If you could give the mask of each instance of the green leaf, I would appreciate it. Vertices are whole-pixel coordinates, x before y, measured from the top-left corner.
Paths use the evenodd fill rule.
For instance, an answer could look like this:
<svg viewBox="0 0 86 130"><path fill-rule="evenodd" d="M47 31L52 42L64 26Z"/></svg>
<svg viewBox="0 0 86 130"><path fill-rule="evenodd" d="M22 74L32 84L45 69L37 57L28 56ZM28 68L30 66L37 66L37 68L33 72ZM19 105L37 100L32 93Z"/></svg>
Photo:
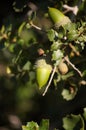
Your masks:
<svg viewBox="0 0 86 130"><path fill-rule="evenodd" d="M8 46L8 50L11 52L14 52L14 47L15 49L16 44L10 44L10 46Z"/></svg>
<svg viewBox="0 0 86 130"><path fill-rule="evenodd" d="M29 130L29 128L28 127L23 125L22 128L22 130Z"/></svg>
<svg viewBox="0 0 86 130"><path fill-rule="evenodd" d="M68 78L73 76L74 75L73 72L70 72L64 75L61 75L61 79L63 80L67 80Z"/></svg>
<svg viewBox="0 0 86 130"><path fill-rule="evenodd" d="M18 34L20 37L20 34L22 31L26 23L24 21L20 26L18 30Z"/></svg>
<svg viewBox="0 0 86 130"><path fill-rule="evenodd" d="M0 32L2 35L5 31L5 26L3 24L0 30Z"/></svg>
<svg viewBox="0 0 86 130"><path fill-rule="evenodd" d="M41 120L40 126L35 122L33 121L29 122L28 121L26 126L24 126L26 125L22 126L22 130L49 130L49 120L47 119L42 119L42 122Z"/></svg>
<svg viewBox="0 0 86 130"><path fill-rule="evenodd" d="M63 43L60 41L55 41L57 42L53 42L53 44L51 46L51 51L53 51L59 49Z"/></svg>
<svg viewBox="0 0 86 130"><path fill-rule="evenodd" d="M37 123L33 121L29 122L28 122L26 126L22 126L22 130L39 130L39 127Z"/></svg>
<svg viewBox="0 0 86 130"><path fill-rule="evenodd" d="M74 40L78 37L78 33L77 30L71 30L73 31L70 30L67 35L69 41L73 41Z"/></svg>
<svg viewBox="0 0 86 130"><path fill-rule="evenodd" d="M24 71L29 70L30 70L31 64L30 60L29 62L28 60L24 66L23 65L23 70L26 70Z"/></svg>
<svg viewBox="0 0 86 130"><path fill-rule="evenodd" d="M71 22L67 24L64 26L64 29L69 31L76 30L76 24Z"/></svg>
<svg viewBox="0 0 86 130"><path fill-rule="evenodd" d="M66 130L84 130L84 121L82 117L80 116L82 115L76 115L70 114L72 115L69 115L63 118L63 128Z"/></svg>
<svg viewBox="0 0 86 130"><path fill-rule="evenodd" d="M57 40L58 34L55 30L51 29L52 30L49 30L47 34L48 38L51 42L54 42L55 40L56 38Z"/></svg>
<svg viewBox="0 0 86 130"><path fill-rule="evenodd" d="M76 88L70 87L69 89L65 88L65 90L64 88L61 94L62 95L64 99L68 101L73 99L75 96L77 92L77 88L75 87Z"/></svg>
<svg viewBox="0 0 86 130"><path fill-rule="evenodd" d="M52 58L52 60L56 61L56 65L58 65L60 62L63 56L63 52L59 49L57 51L53 51Z"/></svg>
<svg viewBox="0 0 86 130"><path fill-rule="evenodd" d="M49 130L49 120L47 119L42 119L42 121L40 125L39 130Z"/></svg>
<svg viewBox="0 0 86 130"><path fill-rule="evenodd" d="M20 34L20 40L21 38L24 42L24 45L29 46L30 44L31 42L31 44L36 42L36 35L32 30L24 29L23 29Z"/></svg>

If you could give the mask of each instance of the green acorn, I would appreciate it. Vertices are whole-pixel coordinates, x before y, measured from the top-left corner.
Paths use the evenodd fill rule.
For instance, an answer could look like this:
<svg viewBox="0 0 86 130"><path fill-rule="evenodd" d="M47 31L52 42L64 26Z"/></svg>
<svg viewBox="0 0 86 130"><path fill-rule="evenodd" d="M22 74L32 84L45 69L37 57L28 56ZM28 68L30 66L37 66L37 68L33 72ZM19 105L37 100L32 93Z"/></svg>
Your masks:
<svg viewBox="0 0 86 130"><path fill-rule="evenodd" d="M56 28L57 27L64 26L66 24L71 22L71 20L60 11L58 9L49 7L48 9L48 13L53 22L54 22Z"/></svg>
<svg viewBox="0 0 86 130"><path fill-rule="evenodd" d="M46 86L46 84L48 80L52 70L52 66L49 64L47 64L45 59L38 59L36 62L36 77L39 88L40 90L45 84Z"/></svg>

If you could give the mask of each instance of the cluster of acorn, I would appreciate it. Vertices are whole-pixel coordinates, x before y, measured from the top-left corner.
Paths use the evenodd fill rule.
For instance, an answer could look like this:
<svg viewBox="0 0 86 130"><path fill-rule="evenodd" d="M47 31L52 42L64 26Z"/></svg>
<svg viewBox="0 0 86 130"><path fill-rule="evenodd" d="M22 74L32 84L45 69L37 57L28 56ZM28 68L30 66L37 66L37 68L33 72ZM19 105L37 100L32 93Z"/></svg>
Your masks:
<svg viewBox="0 0 86 130"><path fill-rule="evenodd" d="M35 65L36 71L36 77L39 88L40 89L44 86L46 85L53 70L53 69L52 65L48 64L46 60L47 59L40 58L42 59L39 59L37 60ZM57 9L53 8L50 8L49 6L48 11L49 15L56 27L63 26L68 23L71 22L70 19ZM60 62L57 68L60 73L62 74L66 74L68 71L68 65L67 67L66 63L62 62Z"/></svg>

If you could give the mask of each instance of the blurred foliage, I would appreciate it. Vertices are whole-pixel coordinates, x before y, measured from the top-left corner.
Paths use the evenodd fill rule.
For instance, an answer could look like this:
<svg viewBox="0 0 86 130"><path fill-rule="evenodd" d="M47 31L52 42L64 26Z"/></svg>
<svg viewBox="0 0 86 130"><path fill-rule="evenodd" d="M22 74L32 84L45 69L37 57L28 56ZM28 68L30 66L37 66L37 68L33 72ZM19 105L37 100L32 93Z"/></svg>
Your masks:
<svg viewBox="0 0 86 130"><path fill-rule="evenodd" d="M26 126L22 126L23 130L45 130L43 129L48 130L49 128L49 120L45 119L42 119L40 126L35 122L31 121L33 122L28 122Z"/></svg>
<svg viewBox="0 0 86 130"><path fill-rule="evenodd" d="M81 129L84 130L86 126L86 103L85 99L86 89L86 36L86 0L50 0L44 1L36 0L27 1L29 0L25 0L17 1L11 0L3 5L4 1L0 4L0 19L1 17L0 26L0 129L3 130L5 126L7 130L13 129L14 130L21 129L21 124L25 124L27 121L27 125L22 127L23 130L47 130L49 129L70 130L76 129L77 130ZM43 88L39 90L39 87L36 79L35 64L38 59L46 59L46 62L50 64L53 68L49 80ZM71 19L71 23L67 24L67 25L56 28L54 24L51 20L48 15L48 7L53 7L58 9ZM70 10L65 9L63 5L67 5L73 7L78 6L78 11L76 15ZM58 69L61 62L65 63L67 70L65 73L65 67ZM44 96L43 95L46 89L47 85L50 85ZM50 118L48 120L42 118ZM56 69L54 73L55 66ZM42 120L42 123L39 122Z"/></svg>
<svg viewBox="0 0 86 130"><path fill-rule="evenodd" d="M80 129L84 130L84 121L80 115L70 115L64 118L63 119L63 126L65 130L69 130L70 129L71 130L78 129L76 130Z"/></svg>

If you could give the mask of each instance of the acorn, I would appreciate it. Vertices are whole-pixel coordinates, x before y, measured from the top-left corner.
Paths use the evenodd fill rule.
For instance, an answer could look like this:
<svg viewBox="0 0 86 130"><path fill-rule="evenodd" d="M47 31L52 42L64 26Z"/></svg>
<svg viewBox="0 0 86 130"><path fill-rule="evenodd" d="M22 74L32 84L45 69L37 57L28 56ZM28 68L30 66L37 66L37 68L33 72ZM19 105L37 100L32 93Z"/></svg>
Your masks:
<svg viewBox="0 0 86 130"><path fill-rule="evenodd" d="M68 67L66 63L62 62L60 62L58 66L58 68L59 72L63 75L67 73L68 71Z"/></svg>
<svg viewBox="0 0 86 130"><path fill-rule="evenodd" d="M38 59L36 62L36 66L35 64L36 70L36 76L37 82L39 89L40 89L47 84L48 81L51 73L52 71L52 66L50 64L46 63L46 60L44 59Z"/></svg>
<svg viewBox="0 0 86 130"><path fill-rule="evenodd" d="M41 48L38 49L38 53L41 57L42 54L43 56L45 52L44 51L44 50Z"/></svg>
<svg viewBox="0 0 86 130"><path fill-rule="evenodd" d="M71 22L71 20L60 11L59 10L55 8L50 7L49 6L48 11L49 16L55 25L56 29L57 28L61 26L63 26Z"/></svg>

